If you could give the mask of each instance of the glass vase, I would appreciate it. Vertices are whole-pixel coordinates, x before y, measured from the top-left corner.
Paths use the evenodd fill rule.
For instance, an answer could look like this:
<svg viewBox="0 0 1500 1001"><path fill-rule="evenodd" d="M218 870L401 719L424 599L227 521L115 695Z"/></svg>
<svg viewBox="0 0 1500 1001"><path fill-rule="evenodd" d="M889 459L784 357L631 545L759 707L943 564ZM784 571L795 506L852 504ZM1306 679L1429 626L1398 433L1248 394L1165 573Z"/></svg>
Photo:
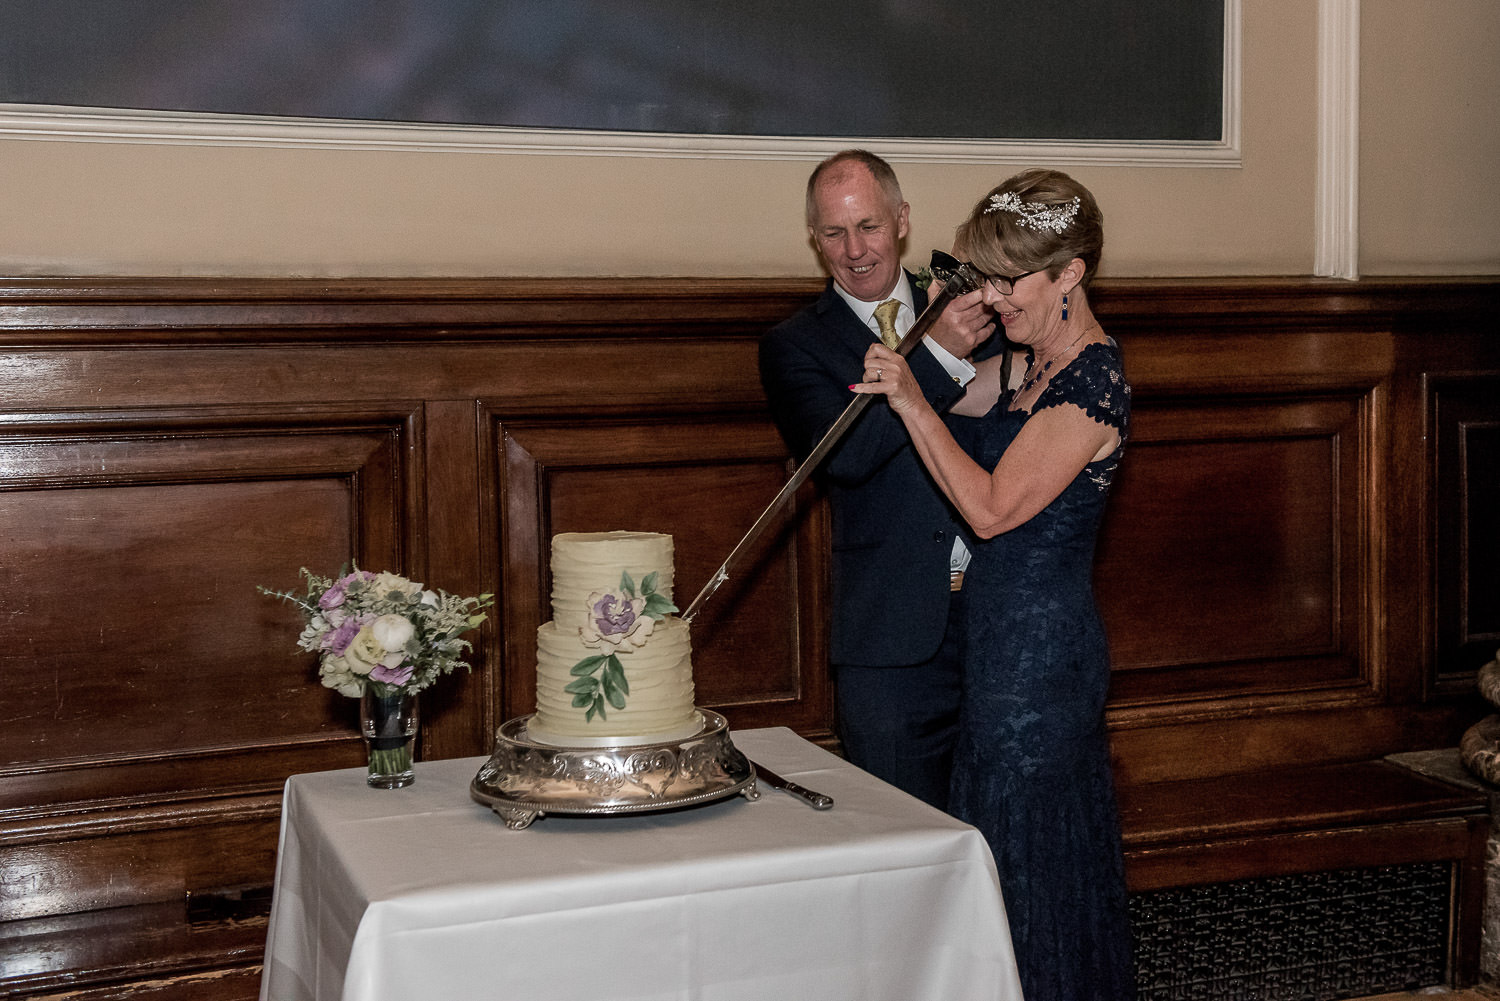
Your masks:
<svg viewBox="0 0 1500 1001"><path fill-rule="evenodd" d="M387 695L379 694L368 687L360 697L361 731L368 745L368 762L367 783L374 788L391 789L408 786L414 781L413 754L418 725L418 698L416 694L402 691Z"/></svg>

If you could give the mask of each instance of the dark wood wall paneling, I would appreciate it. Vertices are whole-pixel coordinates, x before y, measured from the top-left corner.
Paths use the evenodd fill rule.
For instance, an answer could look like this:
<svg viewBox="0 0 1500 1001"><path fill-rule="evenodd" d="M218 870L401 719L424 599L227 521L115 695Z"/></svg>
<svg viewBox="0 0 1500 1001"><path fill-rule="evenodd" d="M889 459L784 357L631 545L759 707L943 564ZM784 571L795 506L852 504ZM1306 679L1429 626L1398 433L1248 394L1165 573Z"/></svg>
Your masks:
<svg viewBox="0 0 1500 1001"><path fill-rule="evenodd" d="M677 538L677 604L688 603L785 479L787 456L766 415L754 363L758 335L812 298L818 284L804 280L182 281L0 282L0 673L7 740L0 744L0 922L182 900L185 893L270 882L281 784L289 773L361 764L353 703L317 686L311 659L294 651L297 615L254 588L295 586L301 565L330 573L350 557L461 593L496 592L499 605L478 639L476 670L425 695L420 752L428 758L487 753L495 726L532 708L535 628L547 616L546 546L553 532L618 528L667 531ZM1110 715L1121 783L1169 782L1451 745L1480 712L1472 676L1500 643L1496 511L1500 495L1500 283L1489 280L1249 280L1099 281L1096 310L1122 345L1135 391L1135 429L1100 543L1098 586L1117 666ZM808 487L744 574L723 586L693 625L698 698L742 728L781 724L828 743L833 699L825 668L826 508Z"/></svg>

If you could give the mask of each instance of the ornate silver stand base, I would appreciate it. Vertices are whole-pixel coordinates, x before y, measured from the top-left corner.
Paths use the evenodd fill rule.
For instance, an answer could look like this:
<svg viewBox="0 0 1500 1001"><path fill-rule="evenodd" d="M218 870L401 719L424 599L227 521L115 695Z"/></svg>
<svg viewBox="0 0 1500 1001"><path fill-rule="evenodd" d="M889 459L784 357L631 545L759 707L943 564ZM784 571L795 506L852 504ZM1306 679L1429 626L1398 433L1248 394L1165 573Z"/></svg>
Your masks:
<svg viewBox="0 0 1500 1001"><path fill-rule="evenodd" d="M546 744L528 738L529 715L508 721L498 730L495 750L471 783L472 798L491 807L512 830L524 829L542 815L607 815L655 811L705 803L739 794L752 801L759 798L753 767L730 740L727 721L716 713L699 709L704 725L698 733L685 739L609 747L574 747Z"/></svg>

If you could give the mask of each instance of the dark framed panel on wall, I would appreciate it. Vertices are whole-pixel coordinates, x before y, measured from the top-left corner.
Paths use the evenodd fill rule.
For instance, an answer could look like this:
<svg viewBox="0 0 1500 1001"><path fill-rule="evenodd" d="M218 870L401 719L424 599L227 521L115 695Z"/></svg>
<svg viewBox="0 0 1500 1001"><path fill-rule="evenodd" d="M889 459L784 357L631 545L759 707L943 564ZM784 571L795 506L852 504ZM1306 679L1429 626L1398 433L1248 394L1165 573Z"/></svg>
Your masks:
<svg viewBox="0 0 1500 1001"><path fill-rule="evenodd" d="M211 131L216 139L255 139L268 121L309 129L339 123L341 141L483 144L525 146L617 152L817 154L820 142L883 141L961 158L1020 144L1121 148L1211 161L1238 154L1239 1L1071 0L1062 3L936 0L844 5L767 2L750 5L706 4L696 0L572 0L564 5L522 0L462 0L372 5L356 0L247 0L228 6L209 0L112 0L15 0L0 7L0 131L24 131L30 116L135 118L142 133L163 140Z"/></svg>
<svg viewBox="0 0 1500 1001"><path fill-rule="evenodd" d="M1500 643L1500 570L1496 570L1496 556L1500 554L1500 524L1494 516L1500 504L1500 378L1492 373L1480 374L1430 374L1426 378L1429 459L1437 498L1429 529L1433 542L1434 644L1431 683L1439 690L1462 690L1472 686L1474 673L1495 656Z"/></svg>

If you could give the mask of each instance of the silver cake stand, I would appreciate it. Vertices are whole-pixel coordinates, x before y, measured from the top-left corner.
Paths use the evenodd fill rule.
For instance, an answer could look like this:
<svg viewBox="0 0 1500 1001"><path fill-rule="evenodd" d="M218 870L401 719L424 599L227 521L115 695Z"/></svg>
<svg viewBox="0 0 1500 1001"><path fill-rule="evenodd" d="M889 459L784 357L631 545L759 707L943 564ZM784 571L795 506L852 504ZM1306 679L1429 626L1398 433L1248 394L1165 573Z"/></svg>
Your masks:
<svg viewBox="0 0 1500 1001"><path fill-rule="evenodd" d="M511 830L522 830L543 814L592 816L648 812L696 805L739 795L751 800L759 799L753 766L731 741L727 721L716 713L698 708L703 724L698 732L686 738L654 743L629 743L600 747L561 746L535 740L527 733L531 715L510 720L498 729L495 751L473 779L470 790L474 799L491 807Z"/></svg>

